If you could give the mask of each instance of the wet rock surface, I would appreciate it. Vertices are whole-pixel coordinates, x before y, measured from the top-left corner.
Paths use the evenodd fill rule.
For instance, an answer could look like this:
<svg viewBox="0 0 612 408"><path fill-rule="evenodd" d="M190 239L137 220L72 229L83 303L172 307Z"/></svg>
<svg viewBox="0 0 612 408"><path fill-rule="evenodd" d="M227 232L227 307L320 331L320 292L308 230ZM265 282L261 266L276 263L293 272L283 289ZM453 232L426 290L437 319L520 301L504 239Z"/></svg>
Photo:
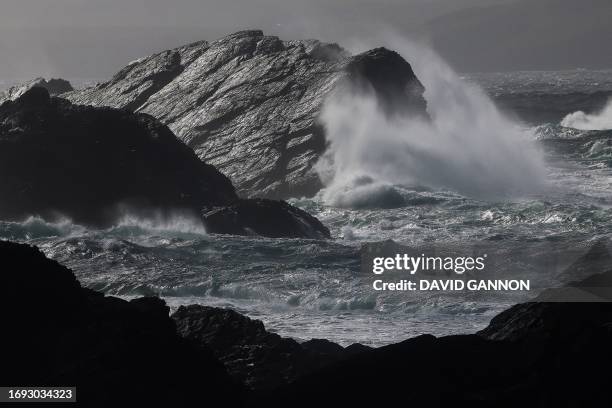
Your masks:
<svg viewBox="0 0 612 408"><path fill-rule="evenodd" d="M19 221L29 216L39 216L52 220L67 217L76 223L96 227L110 227L126 214L155 219L187 218L206 225L210 217L211 232L235 234L255 234L273 237L330 237L327 229L315 218L284 202L262 202L239 199L230 180L212 166L203 162L165 126L150 116L119 109L78 106L59 98L52 98L44 87L33 87L14 101L9 101L0 106L0 196L0 218ZM216 207L218 215L202 218L202 211ZM232 214L230 222L221 214Z"/></svg>
<svg viewBox="0 0 612 408"><path fill-rule="evenodd" d="M218 232L239 235L259 235L267 237L276 237L297 236L316 239L326 239L331 237L329 229L318 220L306 212L290 205L283 201L278 201L263 199L242 199L229 206L214 208L203 212L203 218L209 232L213 233Z"/></svg>
<svg viewBox="0 0 612 408"><path fill-rule="evenodd" d="M124 108L153 115L169 127L203 160L215 166L232 180L241 195L252 197L284 198L314 195L322 186L313 166L326 148L324 130L317 119L326 98L333 91L351 85L373 90L386 110L396 114L404 111L423 115L425 108L422 85L415 76L410 65L395 52L380 48L353 57L339 46L314 40L282 41L276 37L264 35L261 31L242 31L212 42L198 42L154 55L130 64L109 81L87 89L66 93L64 97L78 104Z"/></svg>

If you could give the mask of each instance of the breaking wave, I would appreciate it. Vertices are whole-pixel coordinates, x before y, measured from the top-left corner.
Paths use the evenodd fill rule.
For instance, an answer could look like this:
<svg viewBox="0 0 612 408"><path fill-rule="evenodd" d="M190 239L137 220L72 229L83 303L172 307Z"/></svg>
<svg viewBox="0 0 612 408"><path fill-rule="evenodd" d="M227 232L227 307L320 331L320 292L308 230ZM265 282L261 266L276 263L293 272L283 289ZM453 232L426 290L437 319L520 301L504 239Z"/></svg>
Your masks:
<svg viewBox="0 0 612 408"><path fill-rule="evenodd" d="M612 129L612 100L610 100L604 108L600 112L592 114L588 114L582 111L577 111L566 116L561 122L561 126L571 128L582 130L607 130Z"/></svg>
<svg viewBox="0 0 612 408"><path fill-rule="evenodd" d="M467 196L489 199L513 197L540 190L545 184L545 167L542 155L533 142L533 135L503 115L482 90L461 80L443 60L428 49L403 42L392 46L413 64L416 75L426 87L425 97L431 121L415 117L388 118L379 108L376 98L372 94L347 92L330 96L323 110L321 119L326 129L329 148L316 167L325 187L320 194L324 202L333 206L359 208L366 206L396 206L401 204L396 186L447 189Z"/></svg>

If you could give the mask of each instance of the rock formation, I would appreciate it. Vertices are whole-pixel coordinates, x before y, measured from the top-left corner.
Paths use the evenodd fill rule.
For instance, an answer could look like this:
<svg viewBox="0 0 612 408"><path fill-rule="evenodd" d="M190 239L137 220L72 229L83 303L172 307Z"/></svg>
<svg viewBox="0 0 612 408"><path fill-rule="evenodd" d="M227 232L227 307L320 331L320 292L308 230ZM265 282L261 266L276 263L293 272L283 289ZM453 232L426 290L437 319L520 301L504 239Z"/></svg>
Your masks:
<svg viewBox="0 0 612 408"><path fill-rule="evenodd" d="M241 383L252 389L259 390L271 390L289 383L302 376L361 351L369 350L368 347L355 345L346 349L327 340L315 339L300 344L293 339L283 338L276 334L266 331L261 321L251 319L231 310L195 305L182 306L172 315L180 335L196 343L201 344L212 350L215 356L225 364L229 374Z"/></svg>
<svg viewBox="0 0 612 408"><path fill-rule="evenodd" d="M282 41L276 37L264 35L261 31L242 31L210 43L200 42L167 51L133 62L118 73L109 81L87 89L66 93L64 97L78 104L124 108L152 115L165 124L203 160L215 166L232 180L240 194L252 197L283 198L313 195L322 187L313 167L326 147L323 128L316 120L327 96L333 91L349 85L372 90L378 97L382 107L390 113L411 112L421 115L425 114L423 87L414 74L410 65L395 52L380 48L353 57L335 44L326 44L315 40L295 41Z"/></svg>
<svg viewBox="0 0 612 408"><path fill-rule="evenodd" d="M0 106L0 197L0 218L18 220L31 215L39 215L49 219L65 216L77 223L102 227L114 224L125 212L146 216L187 216L206 221L211 211L220 214L211 218L211 232L239 234L252 233L275 237L329 237L329 231L318 221L304 212L285 203L260 206L258 202L240 201L230 181L212 166L203 162L165 126L150 116L117 109L76 106L65 100L51 97L43 87L33 87L16 100L7 102ZM266 226L280 220L283 228ZM225 222L227 211L238 215Z"/></svg>
<svg viewBox="0 0 612 408"><path fill-rule="evenodd" d="M3 359L0 374L0 383L8 385L51 386L76 386L79 406L107 407L122 404L129 406L170 406L191 407L206 401L213 406L241 406L244 390L240 385L232 381L221 364L200 345L195 345L177 335L174 323L168 316L168 307L158 298L142 298L129 302L101 294L81 287L71 271L46 257L35 247L0 241L0 281L3 292L0 302L0 319L2 326Z"/></svg>
<svg viewBox="0 0 612 408"><path fill-rule="evenodd" d="M16 85L4 91L0 91L0 105L8 100L14 100L18 98L33 87L41 87L47 89L50 95L57 95L72 91L73 91L72 85L67 81L63 79L55 79L55 78L47 80L43 78L38 78L19 85Z"/></svg>
<svg viewBox="0 0 612 408"><path fill-rule="evenodd" d="M374 406L404 402L432 407L454 406L491 407L541 406L546 407L607 406L609 401L608 376L602 375L612 360L612 303L529 303L516 306L494 318L489 327L478 334L436 338L427 334L376 350L357 345L344 348L324 340L315 340L301 344L266 331L261 322L249 319L233 311L193 305L179 308L170 319L164 301L154 298L143 298L127 302L80 287L70 270L47 258L34 247L0 241L0 283L5 292L0 301L0 320L3 324L4 355L0 381L4 384L53 385L77 385L77 399L85 406L111 406L120 403L135 405L191 407L203 403L218 406L312 407L324 401L325 406ZM612 271L588 279L577 285L610 284ZM233 382L228 373L234 380L238 379L257 392L250 392Z"/></svg>
<svg viewBox="0 0 612 408"><path fill-rule="evenodd" d="M304 211L288 204L283 201L277 201L265 199L244 199L235 201L232 205L217 207L203 213L203 218L208 231L213 233L218 232L239 235L257 234L267 237L289 237L293 236L326 239L330 237L329 230L316 218Z"/></svg>
<svg viewBox="0 0 612 408"><path fill-rule="evenodd" d="M337 362L276 391L273 406L283 406L291 401L293 406L302 407L312 406L320 395L325 395L326 404L333 406L339 404L347 406L392 405L408 401L412 404L433 407L457 406L492 407L542 406L547 407L604 406L610 403L606 376L601 374L612 361L612 351L609 346L612 339L612 296L595 303L578 302L572 303L537 301L516 305L496 316L488 327L475 335L452 336L437 338L425 335L396 344L365 352ZM612 269L569 284L569 288L608 289L612 288ZM581 260L571 267L598 262L601 244L597 243Z"/></svg>

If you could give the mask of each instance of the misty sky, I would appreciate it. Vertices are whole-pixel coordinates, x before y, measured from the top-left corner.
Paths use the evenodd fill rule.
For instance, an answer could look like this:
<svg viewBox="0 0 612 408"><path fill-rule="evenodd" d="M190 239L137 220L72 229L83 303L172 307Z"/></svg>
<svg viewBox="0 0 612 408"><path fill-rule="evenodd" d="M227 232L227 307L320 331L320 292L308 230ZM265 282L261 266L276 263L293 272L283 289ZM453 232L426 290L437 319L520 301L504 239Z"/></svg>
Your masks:
<svg viewBox="0 0 612 408"><path fill-rule="evenodd" d="M612 39L612 1L608 0L276 0L37 0L2 0L0 16L0 79L25 78L36 76L55 76L100 79L109 77L132 60L151 53L201 39L211 40L240 29L258 28L284 39L315 38L338 43L350 49L361 41L370 42L383 32L390 31L428 42L459 71L496 71L522 69L544 69L590 67L612 67L612 55L607 48Z"/></svg>

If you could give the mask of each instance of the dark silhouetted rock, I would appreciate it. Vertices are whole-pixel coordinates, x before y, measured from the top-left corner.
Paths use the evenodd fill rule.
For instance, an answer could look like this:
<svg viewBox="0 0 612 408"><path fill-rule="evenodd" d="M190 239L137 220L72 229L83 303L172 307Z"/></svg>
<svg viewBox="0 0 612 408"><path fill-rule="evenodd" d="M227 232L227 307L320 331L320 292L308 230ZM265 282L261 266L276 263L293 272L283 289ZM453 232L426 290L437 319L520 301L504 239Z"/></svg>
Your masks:
<svg viewBox="0 0 612 408"><path fill-rule="evenodd" d="M253 320L232 310L195 305L180 307L172 316L176 323L178 332L187 339L210 348L218 359L224 363L229 373L237 380L256 390L271 390L291 382L300 377L346 357L370 349L364 346L358 349L355 345L351 350L351 354L346 353L343 347L329 341L315 339L301 344L292 339L283 338L276 334L266 331L262 322L258 320Z"/></svg>
<svg viewBox="0 0 612 408"><path fill-rule="evenodd" d="M425 89L416 76L408 63L397 53L384 48L376 48L353 57L346 67L352 87L371 87L374 91L380 104L385 112L391 115L400 115L409 112L426 116L426 102L423 96Z"/></svg>
<svg viewBox="0 0 612 408"><path fill-rule="evenodd" d="M29 90L34 87L39 87L44 88L48 91L50 95L57 95L72 91L73 91L72 85L67 81L63 79L51 79L47 80L43 78L36 78L36 79L11 87L4 91L0 91L0 105L8 100L14 100L18 98Z"/></svg>
<svg viewBox="0 0 612 408"><path fill-rule="evenodd" d="M528 406L551 407L606 406L610 400L605 370L612 362L612 303L555 303L533 302L515 306L495 317L488 328L475 335L441 337L423 336L342 359L275 391L272 406L285 406L304 407L313 406L323 395L328 406L372 406L410 404L431 407L462 406L477 407L511 407ZM589 287L609 284L612 280L612 271L596 275L571 285L577 287ZM592 252L597 252L597 244Z"/></svg>
<svg viewBox="0 0 612 408"><path fill-rule="evenodd" d="M606 272L592 275L580 281L571 282L562 288L548 289L536 297L533 302L516 305L493 318L489 326L478 334L487 338L497 340L518 340L527 341L531 344L561 341L565 338L572 338L582 334L594 332L604 324L612 324L612 270ZM601 253L602 243L598 241L586 255L574 264L584 266L593 255Z"/></svg>
<svg viewBox="0 0 612 408"><path fill-rule="evenodd" d="M126 213L133 213L145 217L192 217L196 223L201 222L202 209L230 207L225 211L236 215L230 223L215 217L210 229L218 233L246 233L247 229L252 233L275 237L329 237L327 230L313 217L285 203L240 201L230 181L212 166L204 163L166 127L150 116L117 109L76 106L65 100L51 97L43 87L33 87L16 100L0 105L0 197L0 216L4 219L21 219L35 214L49 219L65 216L77 223L102 227L110 226Z"/></svg>
<svg viewBox="0 0 612 408"><path fill-rule="evenodd" d="M169 126L203 160L214 165L234 182L239 193L251 197L282 198L314 195L322 186L313 166L325 149L324 131L317 120L325 99L332 91L348 84L372 87L386 110L396 113L404 110L424 114L423 86L415 76L409 63L395 52L380 48L354 57L335 44L326 44L315 40L282 41L276 37L264 35L261 31L242 31L210 43L199 42L144 58L129 65L107 82L94 87L64 94L65 98L79 104L124 108L150 114Z"/></svg>
<svg viewBox="0 0 612 408"><path fill-rule="evenodd" d="M139 210L186 211L196 216L203 205L227 205L237 199L231 182L212 166L202 163L187 146L177 140L169 129L149 116L114 109L76 106L62 99L51 98L44 88L34 87L15 101L7 102L0 107L0 193L4 198L0 203L0 217L13 219L32 215L40 215L49 218L59 215L67 216L76 222L90 225L105 226L115 221L123 210Z"/></svg>
<svg viewBox="0 0 612 408"><path fill-rule="evenodd" d="M262 323L229 310L194 305L179 308L170 320L165 302L155 298L144 298L128 302L81 288L70 271L29 246L0 241L0 283L3 290L0 307L5 352L0 378L3 384L77 385L80 404L88 406L110 406L119 403L141 406L196 406L204 402L213 406L232 406L301 407L324 406L375 406L405 403L430 407L462 406L479 407L506 407L529 406L550 407L607 406L609 402L608 379L604 372L612 361L612 303L531 303L518 305L494 318L489 327L478 334L437 338L427 335L377 349L354 345L346 349L325 340L314 340L300 344L266 331ZM609 283L612 271L575 283L578 287ZM258 392L249 394L231 381L219 360L231 375Z"/></svg>
<svg viewBox="0 0 612 408"><path fill-rule="evenodd" d="M5 384L37 386L76 386L79 406L169 406L192 407L205 402L214 406L240 406L245 394L241 386L232 381L219 361L199 345L195 345L177 335L173 320L168 317L168 307L159 298L143 298L128 302L117 298L105 297L101 294L81 287L70 270L47 258L34 247L0 241L0 280L2 291L0 317L2 324L3 355L0 383Z"/></svg>
<svg viewBox="0 0 612 408"><path fill-rule="evenodd" d="M283 201L275 201L264 199L243 199L230 206L220 207L204 212L203 216L208 232L222 232L240 235L256 234L268 237L275 237L298 236L310 238L330 238L330 232L320 221L306 212L290 205Z"/></svg>

